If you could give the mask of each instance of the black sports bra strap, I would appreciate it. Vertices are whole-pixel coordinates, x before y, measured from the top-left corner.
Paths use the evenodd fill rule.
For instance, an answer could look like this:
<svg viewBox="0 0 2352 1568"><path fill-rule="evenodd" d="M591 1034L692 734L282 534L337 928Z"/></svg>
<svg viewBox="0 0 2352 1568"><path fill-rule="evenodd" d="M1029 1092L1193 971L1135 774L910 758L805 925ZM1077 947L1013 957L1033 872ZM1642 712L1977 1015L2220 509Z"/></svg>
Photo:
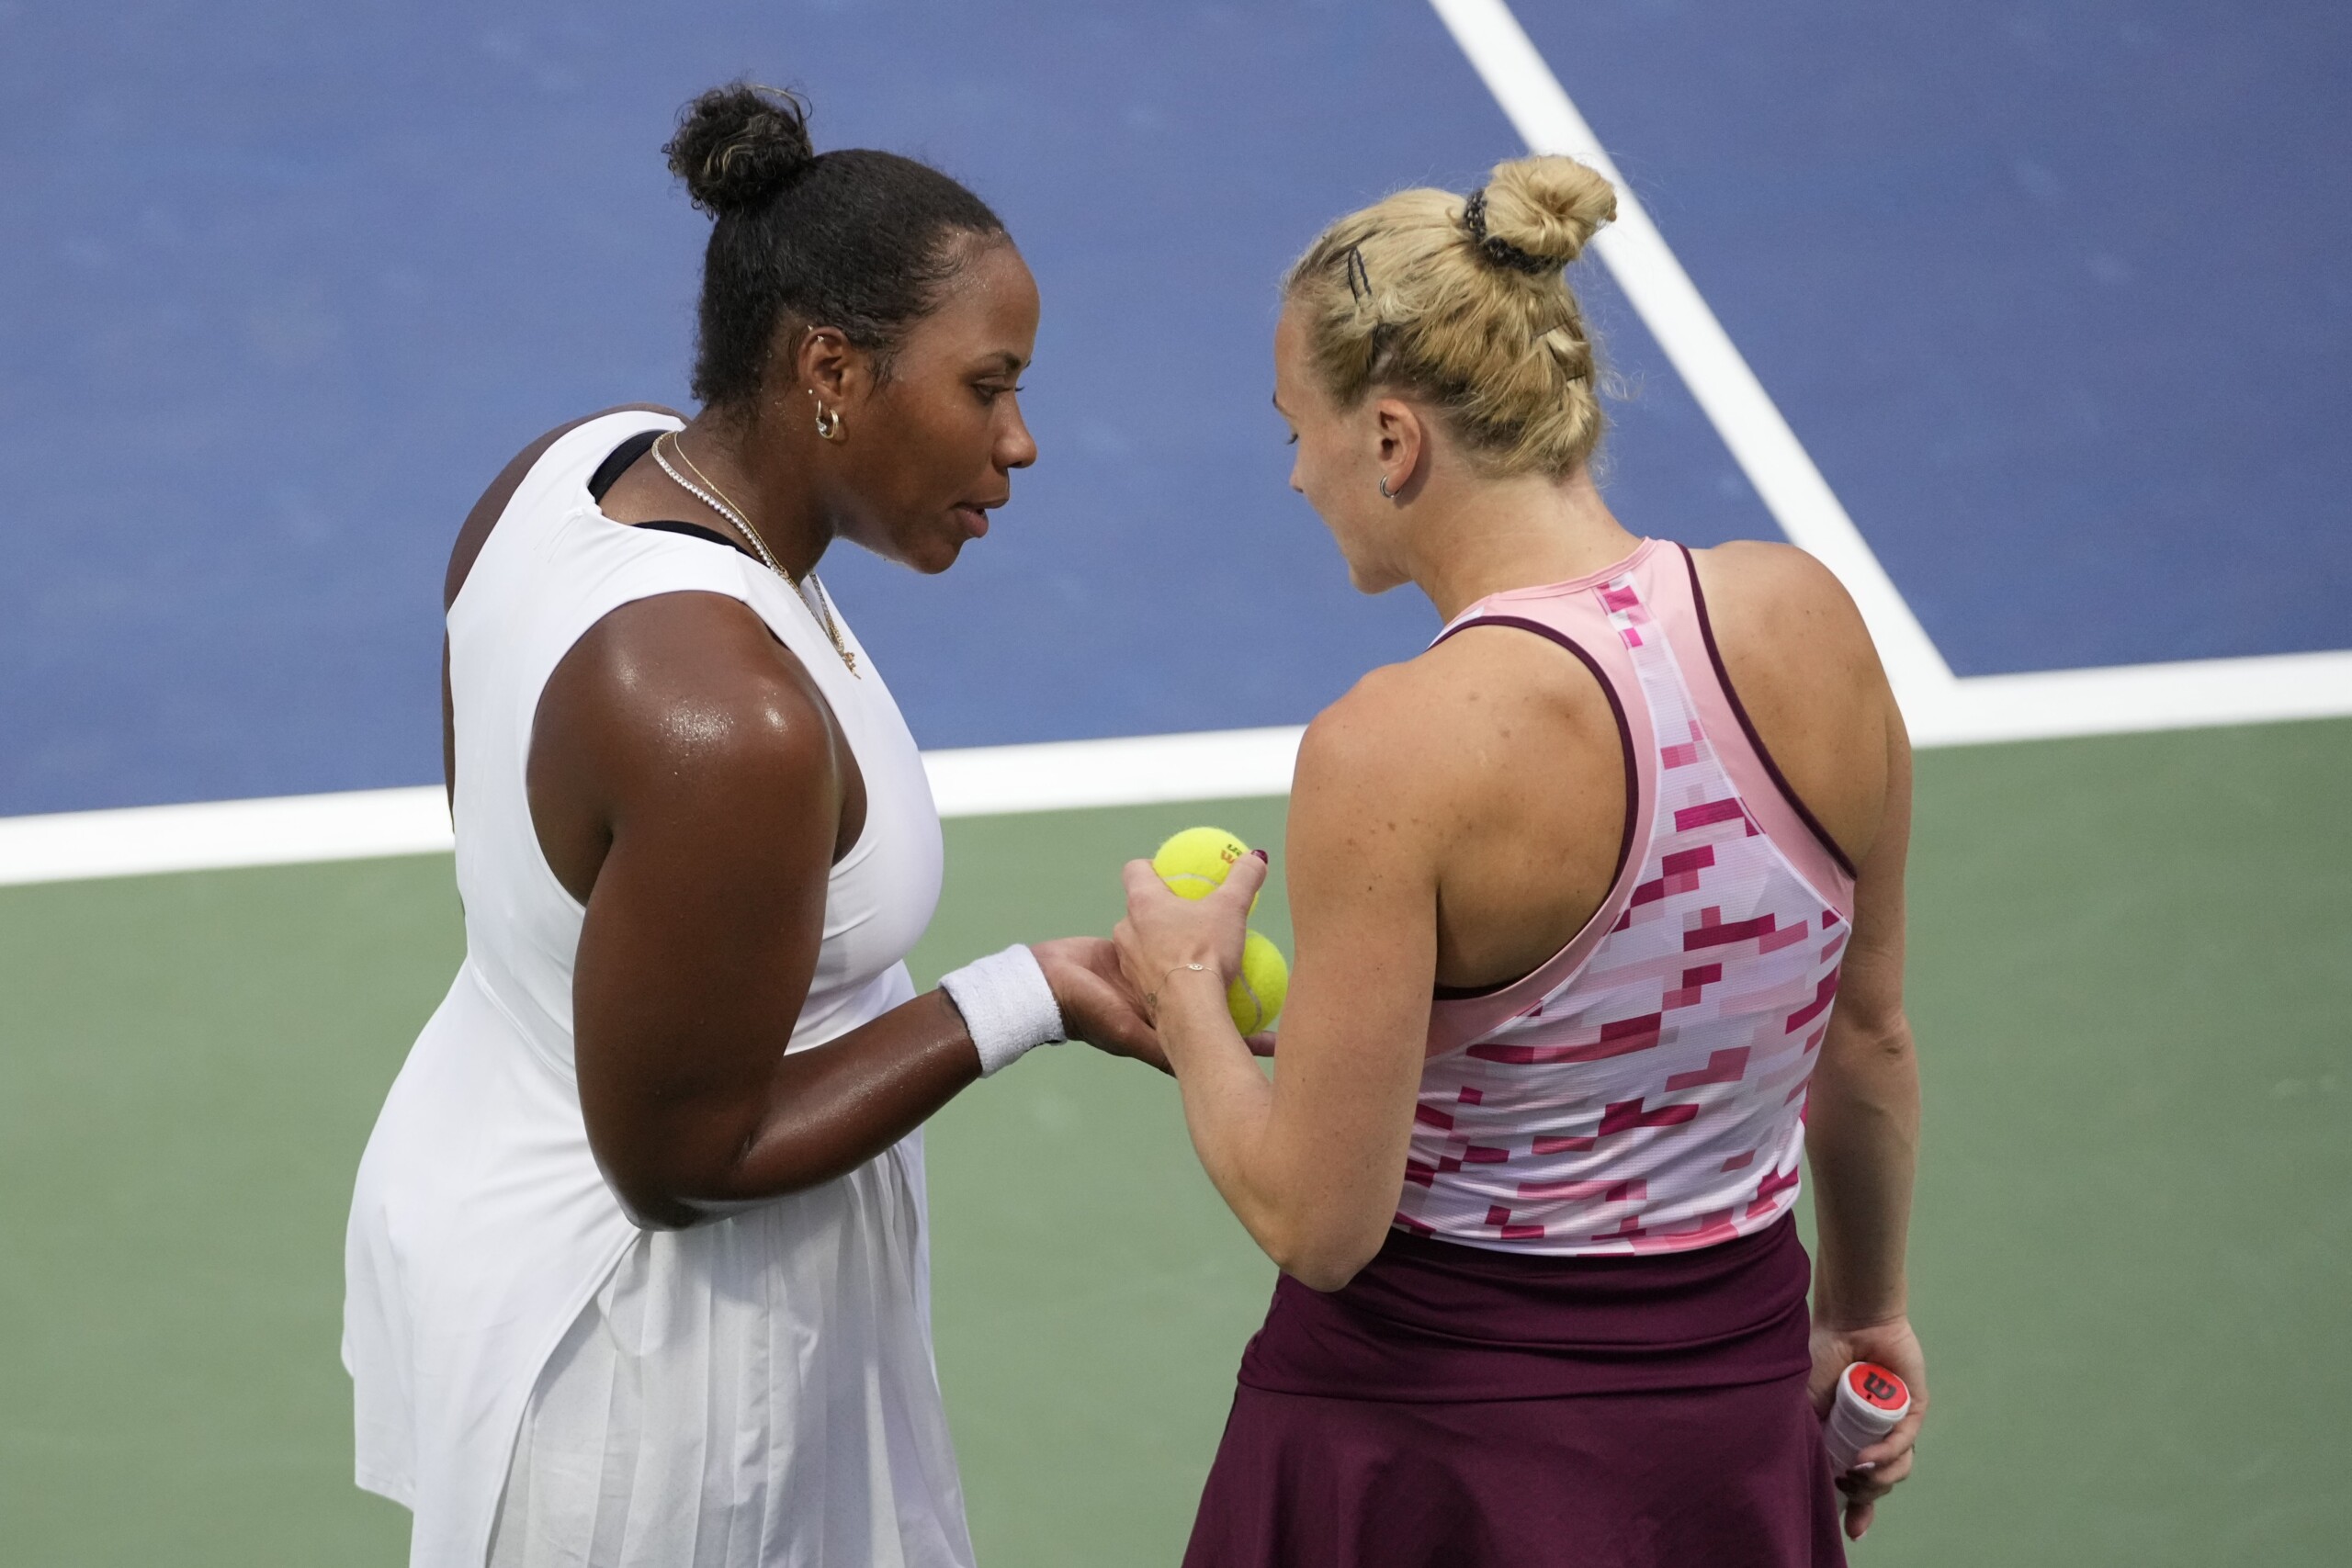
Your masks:
<svg viewBox="0 0 2352 1568"><path fill-rule="evenodd" d="M628 438L613 449L590 478L586 488L593 500L600 502L624 472L649 452L662 432L659 429L642 432Z"/></svg>
<svg viewBox="0 0 2352 1568"><path fill-rule="evenodd" d="M624 472L646 455L663 432L657 429L634 434L614 448L587 481L587 490L594 500L600 502ZM676 520L660 519L625 525L683 536L726 547L756 560L760 558L735 539L715 529L703 525Z"/></svg>
<svg viewBox="0 0 2352 1568"><path fill-rule="evenodd" d="M757 560L755 556L734 539L714 529L682 521L662 519L645 522L632 525L645 530L664 532L699 539L724 546Z"/></svg>

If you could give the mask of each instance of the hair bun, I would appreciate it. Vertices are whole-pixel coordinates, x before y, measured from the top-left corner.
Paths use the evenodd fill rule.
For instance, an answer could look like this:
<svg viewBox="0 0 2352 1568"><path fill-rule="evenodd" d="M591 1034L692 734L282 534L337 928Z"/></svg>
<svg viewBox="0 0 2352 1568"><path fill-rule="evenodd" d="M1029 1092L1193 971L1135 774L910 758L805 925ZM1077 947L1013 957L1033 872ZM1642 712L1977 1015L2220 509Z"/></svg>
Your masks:
<svg viewBox="0 0 2352 1568"><path fill-rule="evenodd" d="M1553 270L1576 260L1595 231L1615 216L1615 192L1605 176L1566 155L1543 155L1505 162L1494 166L1484 192L1473 237L1492 247L1497 242L1504 254L1495 259L1512 265L1507 253L1517 253Z"/></svg>
<svg viewBox="0 0 2352 1568"><path fill-rule="evenodd" d="M678 132L664 148L671 172L685 183L694 206L717 217L755 207L774 195L817 156L807 130L807 105L790 92L738 82L702 93L682 111Z"/></svg>

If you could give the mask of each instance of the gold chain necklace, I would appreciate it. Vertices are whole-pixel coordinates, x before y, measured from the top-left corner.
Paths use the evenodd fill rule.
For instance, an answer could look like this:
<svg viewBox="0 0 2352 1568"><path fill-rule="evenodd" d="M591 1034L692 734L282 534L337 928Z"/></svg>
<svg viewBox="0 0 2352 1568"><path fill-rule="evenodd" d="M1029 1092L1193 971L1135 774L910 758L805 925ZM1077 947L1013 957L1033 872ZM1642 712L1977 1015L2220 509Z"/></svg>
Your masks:
<svg viewBox="0 0 2352 1568"><path fill-rule="evenodd" d="M796 579L782 567L747 515L699 468L684 451L674 430L658 437L650 451L657 464L672 480L733 525L754 546L760 558L773 572L786 581L811 611L853 677L861 677L854 659L841 635L830 604L830 595L812 571L806 580ZM702 483L697 484L678 471L663 453L662 444L666 439L672 452ZM812 602L803 581L815 585L816 596Z"/></svg>

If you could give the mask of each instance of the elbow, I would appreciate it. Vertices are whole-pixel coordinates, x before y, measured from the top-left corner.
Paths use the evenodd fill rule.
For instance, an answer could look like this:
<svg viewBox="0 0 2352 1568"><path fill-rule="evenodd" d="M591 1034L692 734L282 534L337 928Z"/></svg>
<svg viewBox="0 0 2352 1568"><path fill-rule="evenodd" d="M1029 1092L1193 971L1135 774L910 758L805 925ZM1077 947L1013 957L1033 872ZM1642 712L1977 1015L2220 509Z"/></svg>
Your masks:
<svg viewBox="0 0 2352 1568"><path fill-rule="evenodd" d="M1344 1226L1304 1226L1264 1248L1282 1271L1318 1292L1330 1293L1345 1288L1379 1252L1387 1234L1386 1215L1376 1224L1353 1224Z"/></svg>
<svg viewBox="0 0 2352 1568"><path fill-rule="evenodd" d="M684 1230L710 1216L661 1183L641 1179L625 1179L607 1170L606 1183L624 1216L639 1231L650 1232Z"/></svg>
<svg viewBox="0 0 2352 1568"><path fill-rule="evenodd" d="M627 1187L607 1178L607 1184L625 1217L639 1230L646 1232L682 1231L739 1214L778 1197L789 1195L788 1191L758 1198L726 1198L698 1197L673 1188L642 1182Z"/></svg>
<svg viewBox="0 0 2352 1568"><path fill-rule="evenodd" d="M1884 1060L1908 1060L1913 1053L1914 1038L1907 1014L1898 1007L1885 1016L1869 1036L1873 1055Z"/></svg>
<svg viewBox="0 0 2352 1568"><path fill-rule="evenodd" d="M1833 1059L1850 1067L1881 1069L1908 1067L1914 1057L1913 1033L1906 1016L1899 1008L1877 1016L1841 1015L1823 1056L1826 1063Z"/></svg>
<svg viewBox="0 0 2352 1568"><path fill-rule="evenodd" d="M1881 1073L1905 1078L1916 1077L1917 1066L1913 1035L1907 1018L1897 1012L1884 1030L1871 1037L1869 1059Z"/></svg>
<svg viewBox="0 0 2352 1568"><path fill-rule="evenodd" d="M599 1161L606 1184L625 1217L641 1232L682 1231L728 1218L820 1184L842 1172L828 1168L776 1172L774 1186L748 1184L740 1166L732 1163L695 1169L665 1166L628 1168Z"/></svg>
<svg viewBox="0 0 2352 1568"><path fill-rule="evenodd" d="M1280 1265L1283 1272L1319 1293L1332 1293L1344 1289L1369 1260L1369 1256L1358 1258L1303 1258Z"/></svg>
<svg viewBox="0 0 2352 1568"><path fill-rule="evenodd" d="M700 1129L625 1122L616 1126L591 1116L587 1119L588 1145L599 1171L622 1214L641 1232L682 1231L734 1214L810 1182L792 1182L769 1192L748 1182L745 1159L751 1142L729 1128Z"/></svg>
<svg viewBox="0 0 2352 1568"><path fill-rule="evenodd" d="M677 1161L608 1156L591 1136L591 1148L608 1190L626 1219L642 1232L686 1230L749 1206L719 1197L727 1190L718 1170L686 1168Z"/></svg>

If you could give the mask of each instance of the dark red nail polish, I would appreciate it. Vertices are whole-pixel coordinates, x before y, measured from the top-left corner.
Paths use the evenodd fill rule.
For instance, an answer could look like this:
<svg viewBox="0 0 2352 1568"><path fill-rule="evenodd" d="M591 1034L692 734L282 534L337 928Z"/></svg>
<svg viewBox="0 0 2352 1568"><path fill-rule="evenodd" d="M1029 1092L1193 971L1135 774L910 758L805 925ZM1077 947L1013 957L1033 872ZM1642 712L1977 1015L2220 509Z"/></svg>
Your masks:
<svg viewBox="0 0 2352 1568"><path fill-rule="evenodd" d="M1270 863L1270 853L1265 850L1261 848L1251 851L1252 854L1262 862Z"/></svg>

